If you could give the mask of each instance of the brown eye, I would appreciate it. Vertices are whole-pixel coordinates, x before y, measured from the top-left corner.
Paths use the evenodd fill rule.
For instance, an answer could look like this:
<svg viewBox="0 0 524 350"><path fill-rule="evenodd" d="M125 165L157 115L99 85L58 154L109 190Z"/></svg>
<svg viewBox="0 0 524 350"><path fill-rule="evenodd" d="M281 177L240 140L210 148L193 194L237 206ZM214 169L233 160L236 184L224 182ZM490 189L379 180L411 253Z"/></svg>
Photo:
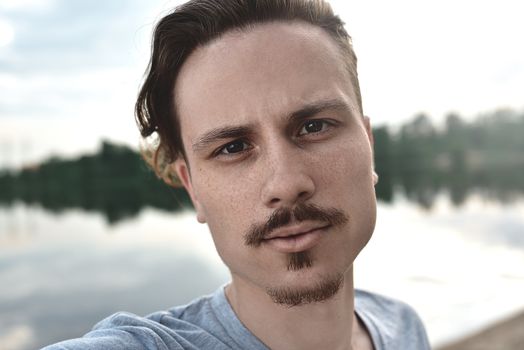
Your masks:
<svg viewBox="0 0 524 350"><path fill-rule="evenodd" d="M231 154L238 153L244 151L248 148L248 146L245 142L240 140L236 140L225 145L220 151L221 154Z"/></svg>
<svg viewBox="0 0 524 350"><path fill-rule="evenodd" d="M299 133L299 135L303 135L313 133L317 133L323 131L323 130L327 124L328 123L322 120L310 120L305 123L302 127Z"/></svg>

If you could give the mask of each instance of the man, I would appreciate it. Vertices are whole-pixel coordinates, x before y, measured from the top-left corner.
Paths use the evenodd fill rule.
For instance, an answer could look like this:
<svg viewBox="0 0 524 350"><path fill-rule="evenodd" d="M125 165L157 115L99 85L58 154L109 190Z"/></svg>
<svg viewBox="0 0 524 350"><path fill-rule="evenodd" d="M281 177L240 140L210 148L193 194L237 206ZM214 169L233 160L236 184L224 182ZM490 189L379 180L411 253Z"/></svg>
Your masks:
<svg viewBox="0 0 524 350"><path fill-rule="evenodd" d="M363 114L354 53L342 23L332 12L328 4L319 0L193 0L181 6L160 21L155 31L153 51L148 73L136 105L137 119L144 137L156 133L159 138L152 162L155 169L170 183L179 180L191 196L199 222L208 224L218 252L231 272L231 282L210 296L200 298L189 304L142 318L134 315L119 313L101 322L83 338L57 344L49 349L337 349L429 349L423 326L413 310L404 304L381 296L354 290L352 265L357 255L369 240L374 229L376 206L374 188L377 178L373 170L372 137L369 121Z"/></svg>

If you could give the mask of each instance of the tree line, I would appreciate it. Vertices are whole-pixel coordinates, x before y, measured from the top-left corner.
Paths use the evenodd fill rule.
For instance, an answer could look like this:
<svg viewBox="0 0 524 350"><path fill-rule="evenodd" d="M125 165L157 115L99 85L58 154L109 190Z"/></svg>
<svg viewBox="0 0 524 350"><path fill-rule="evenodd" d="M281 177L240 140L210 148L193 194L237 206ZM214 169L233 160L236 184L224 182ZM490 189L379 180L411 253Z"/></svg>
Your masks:
<svg viewBox="0 0 524 350"><path fill-rule="evenodd" d="M37 203L53 211L58 212L71 207L81 208L88 211L102 211L110 223L118 221L124 218L134 216L144 207L149 206L171 211L181 210L185 207L191 207L190 200L183 189L169 187L159 180L148 167L137 152L128 147L114 144L104 140L97 154L84 155L74 159L63 159L54 157L36 166L26 167L17 172L4 171L0 176L0 203L9 204L17 200L31 204Z"/></svg>
<svg viewBox="0 0 524 350"><path fill-rule="evenodd" d="M382 199L389 201L393 200L394 188L398 189L411 199L426 207L430 208L437 193L447 190L454 204L461 205L470 193L478 193L485 197L506 202L513 200L524 193L524 114L511 110L499 110L478 117L472 121L466 121L457 114L451 113L445 119L445 124L437 128L426 114L419 114L396 130L392 130L386 126L374 128L376 169L381 179L378 184L377 193L381 194Z"/></svg>

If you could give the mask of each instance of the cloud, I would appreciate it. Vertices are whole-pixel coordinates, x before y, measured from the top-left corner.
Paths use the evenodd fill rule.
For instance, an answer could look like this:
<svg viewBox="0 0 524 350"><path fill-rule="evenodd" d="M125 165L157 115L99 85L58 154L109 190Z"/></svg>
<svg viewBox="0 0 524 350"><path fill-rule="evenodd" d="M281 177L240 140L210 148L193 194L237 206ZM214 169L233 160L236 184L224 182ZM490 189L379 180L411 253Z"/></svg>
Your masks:
<svg viewBox="0 0 524 350"><path fill-rule="evenodd" d="M36 135L19 134L38 146L39 155L59 149L80 151L98 144L101 137L109 136L116 141L134 145L137 141L132 109L143 73L149 58L151 32L154 24L165 12L180 2L172 0L116 0L103 2L56 0L5 0L0 2L0 19L12 27L13 34L9 44L0 47L0 129L13 126L13 130L3 131L15 138L14 129L23 130L34 121L44 122L46 131L43 136L51 135L51 143L38 136L40 125L32 127ZM332 0L335 9L346 22L359 57L359 73L365 110L376 124L396 124L423 110L440 119L450 111L455 111L466 117L501 107L522 108L521 87L524 76L524 49L520 43L523 24L519 17L522 5L515 1L483 2L443 0L437 3L424 3L414 0L400 0L394 3L381 0L352 1ZM63 129L64 120L73 120L73 130ZM77 133L81 124L82 137L73 136L73 143L65 137ZM122 128L121 136L111 137ZM0 148L0 168L3 161ZM62 135L54 134L59 128Z"/></svg>
<svg viewBox="0 0 524 350"><path fill-rule="evenodd" d="M20 9L30 8L34 10L36 9L40 9L49 7L55 0L3 0L0 4L0 10L5 11L11 11L15 10Z"/></svg>
<svg viewBox="0 0 524 350"><path fill-rule="evenodd" d="M148 23L141 23L144 19L143 14L148 8L144 1L115 1L101 2L56 0L58 1L48 2L48 6L16 8L4 11L11 22L17 38L0 58L0 69L20 75L61 74L84 70L90 70L102 67L117 67L129 64L137 31Z"/></svg>
<svg viewBox="0 0 524 350"><path fill-rule="evenodd" d="M132 106L140 80L148 58L150 32L154 21L147 13L153 13L154 6L140 0L99 2L57 0L53 1L39 1L39 6L4 6L0 9L14 31L14 39L8 46L0 47L0 118L36 118L41 119L68 118L92 120L95 116L107 120L112 117L108 112L118 110L117 115L132 114Z"/></svg>
<svg viewBox="0 0 524 350"><path fill-rule="evenodd" d="M12 27L9 22L0 18L0 48L6 46L7 46L13 41L14 37L14 31Z"/></svg>
<svg viewBox="0 0 524 350"><path fill-rule="evenodd" d="M26 325L16 325L9 327L4 331L0 332L0 344L2 344L2 350L16 350L28 348L34 343L34 334L33 329Z"/></svg>
<svg viewBox="0 0 524 350"><path fill-rule="evenodd" d="M48 157L51 153L68 154L95 149L103 137L135 146L138 139L133 114L133 106L139 84L148 59L150 33L158 13L157 4L138 0L101 2L54 0L26 0L21 2L1 2L0 7L0 18L13 29L13 39L9 45L0 46L0 167L30 162ZM24 149L22 153L11 151L20 148Z"/></svg>
<svg viewBox="0 0 524 350"><path fill-rule="evenodd" d="M467 117L473 117L478 113L502 107L522 108L524 104L520 93L524 76L524 47L521 43L524 24L520 17L523 7L522 2L512 0L490 1L462 1L444 0L436 2L424 2L413 0L400 0L393 2L378 0L347 2L340 0L333 0L353 37L359 61L359 71L365 110L376 120L390 124L410 117L418 111L426 111L434 117L441 118L452 109Z"/></svg>

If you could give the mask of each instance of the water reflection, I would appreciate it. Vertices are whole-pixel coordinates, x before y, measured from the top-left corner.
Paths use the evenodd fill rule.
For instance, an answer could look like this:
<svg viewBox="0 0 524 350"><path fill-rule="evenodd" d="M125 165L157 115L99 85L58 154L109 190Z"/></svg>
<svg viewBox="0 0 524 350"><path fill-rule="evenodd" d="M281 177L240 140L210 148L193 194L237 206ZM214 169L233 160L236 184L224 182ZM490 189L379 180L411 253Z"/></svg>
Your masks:
<svg viewBox="0 0 524 350"><path fill-rule="evenodd" d="M4 230L0 231L0 293L0 344L12 344L11 349L31 349L63 339L84 334L98 321L116 311L125 310L142 315L191 300L196 295L208 293L227 280L227 273L219 261L205 226L189 224L194 221L193 215L184 213L169 217L159 212L146 210L137 219L110 226L106 224L101 216L73 211L62 213L59 218L40 208L18 205L15 209L0 210L0 218L15 217L22 220L32 216L35 225L33 235L27 240L26 226L22 223L14 234Z"/></svg>
<svg viewBox="0 0 524 350"><path fill-rule="evenodd" d="M392 173L385 171L379 172L380 180L376 187L377 197L384 202L391 203L395 200L394 193L404 196L428 210L432 208L438 195L443 192L449 193L450 200L455 207L460 207L472 196L479 195L484 199L506 204L510 204L524 197L524 179L522 175L524 171L524 166L514 165L487 169L471 169L461 166L453 167L444 171L435 169L428 171L419 170L415 171L401 170L397 173Z"/></svg>
<svg viewBox="0 0 524 350"><path fill-rule="evenodd" d="M379 204L378 220L374 236L357 260L355 269L356 285L400 298L409 302L419 311L426 324L433 347L453 340L473 332L524 308L524 248L523 244L524 230L524 201L517 201L511 205L501 205L472 193L459 209L455 207L448 195L441 193L436 196L430 211L413 204L400 194L395 192L396 202L391 205Z"/></svg>
<svg viewBox="0 0 524 350"><path fill-rule="evenodd" d="M12 207L0 209L0 284L4 287L0 289L0 343L4 349L24 350L83 334L96 322L115 311L125 310L142 315L188 301L196 296L210 292L228 280L228 274L216 253L206 226L198 224L192 212L182 211L175 213L149 208L143 209L138 216L109 224L102 213L70 209L56 214L41 207L18 203ZM510 206L502 206L472 193L458 210L445 193L437 194L430 212L409 201L401 192L394 192L395 204L380 203L377 227L373 238L356 262L355 273L357 286L407 300L418 310L426 323L433 345L461 336L524 307L521 296L524 292L524 201L518 201Z"/></svg>

